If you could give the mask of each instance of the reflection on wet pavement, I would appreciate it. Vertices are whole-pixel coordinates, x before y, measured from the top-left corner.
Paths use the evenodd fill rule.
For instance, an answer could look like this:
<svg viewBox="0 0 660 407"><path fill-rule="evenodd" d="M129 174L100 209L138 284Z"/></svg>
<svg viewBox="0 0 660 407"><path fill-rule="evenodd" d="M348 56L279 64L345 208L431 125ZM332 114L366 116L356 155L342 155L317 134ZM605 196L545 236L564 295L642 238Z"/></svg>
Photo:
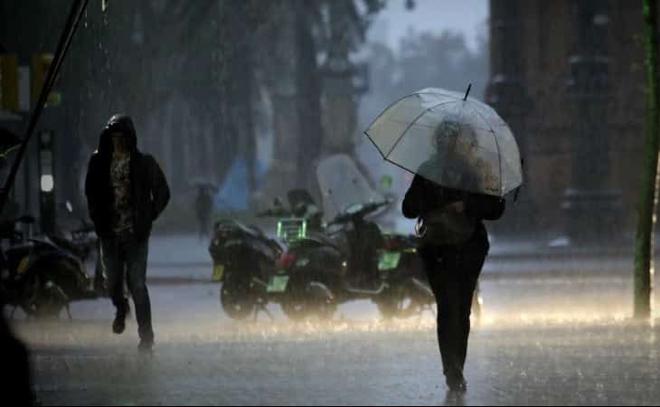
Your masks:
<svg viewBox="0 0 660 407"><path fill-rule="evenodd" d="M483 280L482 293L486 303L482 320L474 323L466 371L469 387L464 399L446 396L434 334L433 314L391 323L380 320L374 305L361 301L341 307L334 322L291 323L273 306L274 322L261 315L257 322L238 323L227 319L218 307L216 285L157 286L152 289L156 321L157 347L153 357L138 356L134 320L130 322L125 336L110 335L112 308L105 300L75 304L73 321L17 322L17 331L32 347L38 398L45 404L443 404L606 404L643 405L660 403L659 326L634 322L629 319L628 285L625 279L573 279L564 281L512 280Z"/></svg>

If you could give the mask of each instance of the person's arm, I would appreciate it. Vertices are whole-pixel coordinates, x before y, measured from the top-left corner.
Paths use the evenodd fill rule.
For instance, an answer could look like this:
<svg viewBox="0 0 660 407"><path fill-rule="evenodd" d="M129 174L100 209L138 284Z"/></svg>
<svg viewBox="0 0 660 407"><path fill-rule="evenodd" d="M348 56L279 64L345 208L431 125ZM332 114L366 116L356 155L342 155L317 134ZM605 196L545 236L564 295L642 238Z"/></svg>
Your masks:
<svg viewBox="0 0 660 407"><path fill-rule="evenodd" d="M96 224L97 214L97 204L96 200L98 195L98 184L99 180L96 174L96 159L93 155L89 162L85 180L85 193L87 201L88 212L91 220Z"/></svg>
<svg viewBox="0 0 660 407"><path fill-rule="evenodd" d="M470 215L481 219L490 220L497 220L502 216L505 209L505 200L499 197L482 194L470 194L465 201L465 210Z"/></svg>
<svg viewBox="0 0 660 407"><path fill-rule="evenodd" d="M169 187L163 172L157 162L152 156L148 156L151 176L152 215L154 221L162 212L168 204L170 197L170 192Z"/></svg>
<svg viewBox="0 0 660 407"><path fill-rule="evenodd" d="M417 218L423 214L425 210L424 183L424 179L418 175L415 175L402 203L402 212L405 217L411 219Z"/></svg>

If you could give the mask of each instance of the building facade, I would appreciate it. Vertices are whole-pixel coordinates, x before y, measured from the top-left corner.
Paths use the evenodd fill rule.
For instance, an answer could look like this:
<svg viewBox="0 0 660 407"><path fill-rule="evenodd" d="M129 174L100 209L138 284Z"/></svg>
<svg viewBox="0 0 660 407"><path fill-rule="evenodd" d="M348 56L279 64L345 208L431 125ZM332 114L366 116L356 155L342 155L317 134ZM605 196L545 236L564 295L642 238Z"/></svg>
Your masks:
<svg viewBox="0 0 660 407"><path fill-rule="evenodd" d="M644 59L642 41L642 3L619 0L559 0L551 2L539 0L491 0L491 76L486 98L510 124L519 143L524 161L525 183L518 205L508 216L519 232L543 230L577 240L590 241L622 236L621 231L631 232L635 226L637 196L640 182L644 133Z"/></svg>

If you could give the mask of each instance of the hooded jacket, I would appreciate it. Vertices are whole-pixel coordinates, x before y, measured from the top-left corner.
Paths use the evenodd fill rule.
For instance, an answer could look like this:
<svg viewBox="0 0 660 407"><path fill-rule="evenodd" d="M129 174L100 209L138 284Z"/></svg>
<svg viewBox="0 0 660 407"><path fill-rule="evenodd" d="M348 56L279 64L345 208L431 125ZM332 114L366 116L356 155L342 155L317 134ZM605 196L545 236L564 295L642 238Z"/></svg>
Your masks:
<svg viewBox="0 0 660 407"><path fill-rule="evenodd" d="M170 191L162 170L154 158L150 155L141 153L137 147L137 138L134 126L130 117L125 115L113 115L101 133L98 149L90 158L85 185L85 193L87 198L89 214L95 226L96 232L99 237L110 237L114 234L112 226L113 212L113 191L111 182L110 171L113 152L113 146L111 136L112 132L122 132L128 139L130 152L130 176L133 217L133 230L136 238L148 238L152 228L152 224L165 208L170 198Z"/></svg>

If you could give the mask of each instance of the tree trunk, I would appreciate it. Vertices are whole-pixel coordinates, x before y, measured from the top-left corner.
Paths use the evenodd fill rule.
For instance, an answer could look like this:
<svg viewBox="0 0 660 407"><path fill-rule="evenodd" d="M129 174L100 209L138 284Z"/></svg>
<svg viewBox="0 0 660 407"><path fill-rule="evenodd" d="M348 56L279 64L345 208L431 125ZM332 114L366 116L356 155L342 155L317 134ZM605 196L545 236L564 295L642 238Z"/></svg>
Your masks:
<svg viewBox="0 0 660 407"><path fill-rule="evenodd" d="M657 36L657 0L643 0L644 32L646 79L646 139L644 153L644 167L642 171L643 177L640 194L639 205L639 215L635 247L634 307L634 316L638 318L649 318L651 313L651 280L654 237L655 210L657 199L658 130L658 84L657 49L658 43Z"/></svg>
<svg viewBox="0 0 660 407"><path fill-rule="evenodd" d="M315 165L320 155L323 137L323 132L321 118L321 80L316 58L317 50L311 27L311 9L317 6L316 2L296 1L295 27L296 47L296 79L297 107L300 133L297 166L299 177L299 185L311 187L315 184Z"/></svg>

